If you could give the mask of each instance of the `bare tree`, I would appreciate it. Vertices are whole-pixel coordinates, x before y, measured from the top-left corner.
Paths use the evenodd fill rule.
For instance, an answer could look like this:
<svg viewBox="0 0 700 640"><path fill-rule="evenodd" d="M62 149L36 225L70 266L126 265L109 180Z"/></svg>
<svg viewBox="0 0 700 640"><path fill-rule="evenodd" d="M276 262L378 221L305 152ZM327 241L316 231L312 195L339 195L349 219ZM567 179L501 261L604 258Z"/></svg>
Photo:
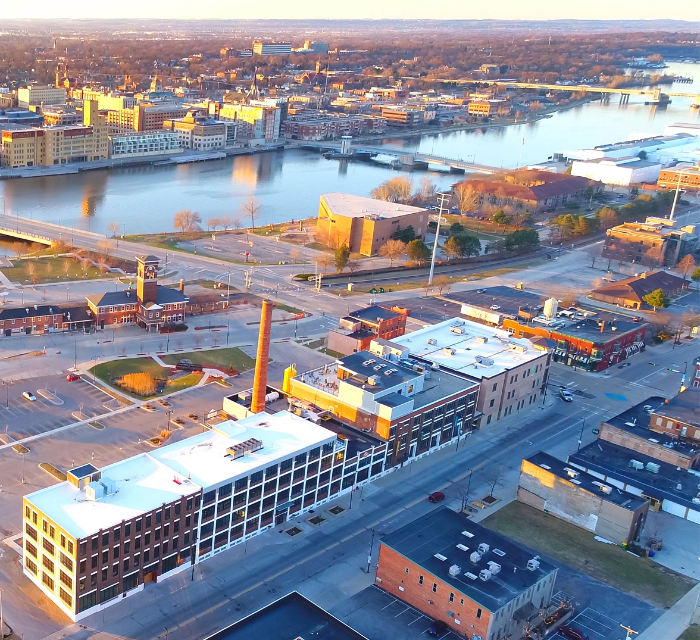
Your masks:
<svg viewBox="0 0 700 640"><path fill-rule="evenodd" d="M601 248L594 245L594 246L590 247L586 252L591 262L590 266L593 268L595 267L596 260L601 257Z"/></svg>
<svg viewBox="0 0 700 640"><path fill-rule="evenodd" d="M96 246L98 254L104 258L108 258L110 255L114 247L112 242L108 240L102 240L98 241Z"/></svg>
<svg viewBox="0 0 700 640"><path fill-rule="evenodd" d="M201 221L201 217L199 213L185 209L177 212L174 218L174 227L183 233L187 232L191 232L199 230Z"/></svg>
<svg viewBox="0 0 700 640"><path fill-rule="evenodd" d="M328 269L332 262L334 262L334 258L331 254L323 253L317 257L315 261L318 266L321 270L322 273L325 273Z"/></svg>
<svg viewBox="0 0 700 640"><path fill-rule="evenodd" d="M488 467L480 474L482 483L483 481L488 487L490 491L489 495L492 497L495 490L504 484L505 480L503 466L492 465Z"/></svg>
<svg viewBox="0 0 700 640"><path fill-rule="evenodd" d="M88 270L89 272L90 262L86 259L81 259L80 264L81 268L84 274L84 276L87 276Z"/></svg>
<svg viewBox="0 0 700 640"><path fill-rule="evenodd" d="M468 182L462 182L455 186L453 192L453 196L461 213L469 212L476 208L480 195Z"/></svg>
<svg viewBox="0 0 700 640"><path fill-rule="evenodd" d="M664 255L663 245L653 245L645 252L645 256L656 265L660 265L663 261Z"/></svg>
<svg viewBox="0 0 700 640"><path fill-rule="evenodd" d="M301 252L296 248L292 248L289 253L290 258L293 262L295 265L301 256Z"/></svg>
<svg viewBox="0 0 700 640"><path fill-rule="evenodd" d="M12 245L12 250L14 254L18 257L20 257L24 254L26 250L26 246L25 243L21 242L14 242Z"/></svg>
<svg viewBox="0 0 700 640"><path fill-rule="evenodd" d="M217 227L222 225L221 224L221 220L218 218L211 218L206 221L207 227L212 229L212 230L216 231Z"/></svg>
<svg viewBox="0 0 700 640"><path fill-rule="evenodd" d="M68 277L72 264L72 260L71 260L67 258L63 261L64 274L65 272L66 277Z"/></svg>
<svg viewBox="0 0 700 640"><path fill-rule="evenodd" d="M361 262L357 260L352 260L352 259L347 262L347 267L351 274L353 274L358 271L361 267Z"/></svg>
<svg viewBox="0 0 700 640"><path fill-rule="evenodd" d="M220 338L218 331L216 332L214 332L213 339L214 345L215 347L218 346Z"/></svg>
<svg viewBox="0 0 700 640"><path fill-rule="evenodd" d="M247 217L250 217L253 230L255 229L255 220L259 218L261 206L260 202L253 196L251 196L241 203L241 209Z"/></svg>
<svg viewBox="0 0 700 640"><path fill-rule="evenodd" d="M430 200L435 197L436 192L436 188L435 184L432 179L427 177L423 177L420 181L420 189L419 194L423 200Z"/></svg>
<svg viewBox="0 0 700 640"><path fill-rule="evenodd" d="M596 278L591 281L591 286L593 290L597 289L601 287L605 284L602 278Z"/></svg>
<svg viewBox="0 0 700 640"><path fill-rule="evenodd" d="M677 265L676 270L681 273L684 280L689 272L691 272L696 268L696 263L692 255L688 254L683 257Z"/></svg>
<svg viewBox="0 0 700 640"><path fill-rule="evenodd" d="M231 228L232 220L230 216L223 216L218 219L219 223L219 224L223 229L227 231Z"/></svg>
<svg viewBox="0 0 700 640"><path fill-rule="evenodd" d="M30 280L32 284L35 284L37 280L36 271L36 265L34 260L29 260L31 261L27 261L26 268Z"/></svg>
<svg viewBox="0 0 700 640"><path fill-rule="evenodd" d="M439 295L442 295L448 293L451 287L451 281L449 277L445 275L438 275L433 280L433 284L437 289Z"/></svg>
<svg viewBox="0 0 700 640"><path fill-rule="evenodd" d="M433 285L428 283L427 279L426 281L424 281L422 285L421 285L425 293L425 297L428 297L430 291L433 287Z"/></svg>
<svg viewBox="0 0 700 640"><path fill-rule="evenodd" d="M201 334L197 333L195 333L193 339L196 347L198 347L200 346L202 341L202 337Z"/></svg>
<svg viewBox="0 0 700 640"><path fill-rule="evenodd" d="M406 253L407 249L406 244L399 240L392 240L394 239L388 241L380 247L379 254L390 259L390 266L393 266L393 261L399 258Z"/></svg>
<svg viewBox="0 0 700 640"><path fill-rule="evenodd" d="M185 341L181 338L177 338L175 342L175 344L176 348L181 350L183 346L184 342Z"/></svg>
<svg viewBox="0 0 700 640"><path fill-rule="evenodd" d="M111 222L107 227L108 230L111 234L114 239L117 235L119 230L119 223L115 222Z"/></svg>

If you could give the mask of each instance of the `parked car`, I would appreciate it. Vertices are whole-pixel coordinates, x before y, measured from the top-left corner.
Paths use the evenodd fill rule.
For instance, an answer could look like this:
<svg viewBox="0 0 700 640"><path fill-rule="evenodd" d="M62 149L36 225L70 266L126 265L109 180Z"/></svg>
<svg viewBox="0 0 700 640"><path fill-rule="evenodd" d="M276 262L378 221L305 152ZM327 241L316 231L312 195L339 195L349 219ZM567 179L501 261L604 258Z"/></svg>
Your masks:
<svg viewBox="0 0 700 640"><path fill-rule="evenodd" d="M25 399L31 402L32 402L36 401L36 397L32 392L28 391L23 391L22 395Z"/></svg>
<svg viewBox="0 0 700 640"><path fill-rule="evenodd" d="M428 500L433 503L436 503L441 501L445 499L445 497L444 493L438 491L429 495Z"/></svg>
<svg viewBox="0 0 700 640"><path fill-rule="evenodd" d="M78 374L70 372L66 377L66 380L70 382L73 381L79 380L80 378L80 376Z"/></svg>
<svg viewBox="0 0 700 640"><path fill-rule="evenodd" d="M573 398L573 396L569 391L565 389L561 389L559 392L560 397L566 402L572 402Z"/></svg>
<svg viewBox="0 0 700 640"><path fill-rule="evenodd" d="M558 630L562 635L572 640L589 640L589 637L581 631L569 625L564 625Z"/></svg>
<svg viewBox="0 0 700 640"><path fill-rule="evenodd" d="M500 309L500 306L498 305L492 305L491 307L490 305L490 310L496 310Z"/></svg>
<svg viewBox="0 0 700 640"><path fill-rule="evenodd" d="M435 636L441 636L447 629L447 625L443 622L439 620L434 620L430 626L427 630L428 635Z"/></svg>

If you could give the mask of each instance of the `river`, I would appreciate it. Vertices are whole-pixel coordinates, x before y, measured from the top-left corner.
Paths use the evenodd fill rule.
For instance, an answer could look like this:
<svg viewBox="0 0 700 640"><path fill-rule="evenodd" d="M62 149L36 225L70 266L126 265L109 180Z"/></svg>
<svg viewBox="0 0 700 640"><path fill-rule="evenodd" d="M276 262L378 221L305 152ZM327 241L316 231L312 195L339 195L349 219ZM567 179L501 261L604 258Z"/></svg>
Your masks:
<svg viewBox="0 0 700 640"><path fill-rule="evenodd" d="M109 223L119 222L121 234L150 233L172 230L174 213L182 209L198 210L203 221L225 215L240 218L245 226L251 223L241 211L241 203L253 194L262 206L257 224L317 216L320 194L337 191L366 196L383 181L398 174L393 169L372 164L326 160L316 153L302 150L288 150L178 166L142 167L84 172L70 175L0 181L0 203L6 215L28 217L77 228L106 233ZM659 135L673 122L700 122L700 110L690 108L690 100L677 98L665 108L645 106L642 98L631 97L629 104L619 105L614 95L609 103L594 102L555 113L552 117L529 124L385 140L385 145L510 168L543 161L555 152L624 140L632 131ZM700 91L700 64L674 64L667 71L696 78L694 84L674 84L674 91ZM459 176L435 171L410 173L417 186L422 177L430 176L439 188L445 188L457 181Z"/></svg>

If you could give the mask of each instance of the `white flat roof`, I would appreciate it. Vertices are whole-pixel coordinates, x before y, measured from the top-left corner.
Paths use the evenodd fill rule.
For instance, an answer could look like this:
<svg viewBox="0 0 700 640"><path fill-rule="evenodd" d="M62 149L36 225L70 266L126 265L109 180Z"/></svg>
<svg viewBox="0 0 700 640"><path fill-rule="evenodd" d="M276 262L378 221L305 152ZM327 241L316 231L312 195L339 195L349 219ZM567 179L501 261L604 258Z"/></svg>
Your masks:
<svg viewBox="0 0 700 640"><path fill-rule="evenodd" d="M544 351L534 346L528 339L515 337L505 331L459 318L454 318L390 340L393 343L408 347L411 354L437 364L442 367L463 373L477 379L488 378L532 361L543 355ZM482 364L477 361L477 357L492 359L493 364ZM460 334L452 331L454 325L464 333ZM455 350L452 355L444 351L447 347ZM485 337L485 344L477 340Z"/></svg>
<svg viewBox="0 0 700 640"><path fill-rule="evenodd" d="M334 432L282 410L273 415L263 413L254 415L237 422L231 420L221 423L211 430L147 453L140 454L101 469L102 475L115 482L117 492L94 501L87 499L85 492L66 481L28 495L25 499L70 534L78 538L83 538L157 508L182 496L242 477L304 451L337 439ZM252 438L261 440L264 448L235 460L227 453L227 448Z"/></svg>
<svg viewBox="0 0 700 640"><path fill-rule="evenodd" d="M94 501L87 499L85 492L66 481L28 495L25 499L75 538L81 538L91 535L154 509L181 496L196 493L200 487L185 479L179 484L174 481L176 475L173 470L153 459L150 454L144 453L101 469L102 476L114 480L117 492Z"/></svg>
<svg viewBox="0 0 700 640"><path fill-rule="evenodd" d="M408 214L423 212L427 213L427 209L402 204L378 200L371 198L341 193L328 193L321 196L324 200L334 215L339 215L347 217L365 217L369 215L374 215L385 218L401 216Z"/></svg>
<svg viewBox="0 0 700 640"><path fill-rule="evenodd" d="M170 445L152 453L153 457L185 477L189 477L206 491L210 487L242 477L304 451L337 438L334 432L285 411L274 414L257 414L238 421L227 421L215 426L212 430ZM263 441L263 448L234 461L227 453L227 448L253 438Z"/></svg>

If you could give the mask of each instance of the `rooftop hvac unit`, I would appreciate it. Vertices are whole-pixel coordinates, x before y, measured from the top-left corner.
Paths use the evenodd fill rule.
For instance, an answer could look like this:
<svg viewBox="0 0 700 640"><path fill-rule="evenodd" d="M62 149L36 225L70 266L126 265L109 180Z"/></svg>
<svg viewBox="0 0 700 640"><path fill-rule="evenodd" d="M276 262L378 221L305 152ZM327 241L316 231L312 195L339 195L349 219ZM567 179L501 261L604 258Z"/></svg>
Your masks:
<svg viewBox="0 0 700 640"><path fill-rule="evenodd" d="M475 551L470 554L470 561L475 564L479 562L480 561L482 556L481 555L478 551Z"/></svg>
<svg viewBox="0 0 700 640"><path fill-rule="evenodd" d="M451 326L450 328L451 332L460 335L464 335L465 331L463 327L455 326Z"/></svg>
<svg viewBox="0 0 700 640"><path fill-rule="evenodd" d="M482 569L479 573L479 578L483 581L485 582L489 580L492 576L491 572L487 569Z"/></svg>
<svg viewBox="0 0 700 640"><path fill-rule="evenodd" d="M368 383L373 386L377 386L379 384L380 378L377 376L369 376L367 380Z"/></svg>
<svg viewBox="0 0 700 640"><path fill-rule="evenodd" d="M477 336L475 340L477 344L486 344L488 341L488 337L482 336Z"/></svg>
<svg viewBox="0 0 700 640"><path fill-rule="evenodd" d="M87 500L93 501L98 500L104 497L104 487L100 482L94 481L89 483L85 487L85 493Z"/></svg>
<svg viewBox="0 0 700 640"><path fill-rule="evenodd" d="M644 463L633 459L629 461L629 466L637 470L643 470L644 468Z"/></svg>
<svg viewBox="0 0 700 640"><path fill-rule="evenodd" d="M427 339L429 340L427 341L429 345L437 345L437 340L432 338L431 339Z"/></svg>
<svg viewBox="0 0 700 640"><path fill-rule="evenodd" d="M441 561L445 561L447 558L447 557L439 553L437 553L433 555L435 558Z"/></svg>
<svg viewBox="0 0 700 640"><path fill-rule="evenodd" d="M653 473L654 473L658 474L660 470L660 465L651 462L647 462L646 467L647 470Z"/></svg>
<svg viewBox="0 0 700 640"><path fill-rule="evenodd" d="M683 488L681 483L678 483L676 486L676 490L678 491L682 491L682 487Z"/></svg>
<svg viewBox="0 0 700 640"><path fill-rule="evenodd" d="M545 301L544 308L544 314L546 318L550 320L556 317L557 312L558 308L558 300L555 298L550 298Z"/></svg>
<svg viewBox="0 0 700 640"><path fill-rule="evenodd" d="M116 485L113 479L105 476L101 476L100 483L104 486L104 495L111 495L116 493Z"/></svg>
<svg viewBox="0 0 700 640"><path fill-rule="evenodd" d="M443 354L448 355L454 355L455 351L453 348L447 347L445 348L443 348Z"/></svg>
<svg viewBox="0 0 700 640"><path fill-rule="evenodd" d="M693 504L700 504L700 498L696 497L692 499Z"/></svg>
<svg viewBox="0 0 700 640"><path fill-rule="evenodd" d="M474 536L475 535L465 530L461 532L462 534L469 538L473 538ZM699 487L700 489L700 484Z"/></svg>
<svg viewBox="0 0 700 640"><path fill-rule="evenodd" d="M456 549L457 548L463 551L467 551L468 549L469 548L460 543L456 545Z"/></svg>
<svg viewBox="0 0 700 640"><path fill-rule="evenodd" d="M432 363L431 365L431 369L434 371L439 371L440 368L438 363Z"/></svg>
<svg viewBox="0 0 700 640"><path fill-rule="evenodd" d="M564 469L567 473L568 477L572 478L576 478L579 476L579 472L573 469L567 467Z"/></svg>
<svg viewBox="0 0 700 640"><path fill-rule="evenodd" d="M480 543L478 546L478 552L483 555L484 554L488 552L490 548L488 544L486 543Z"/></svg>
<svg viewBox="0 0 700 640"><path fill-rule="evenodd" d="M476 580L477 578L478 577L474 574L470 572L465 572L465 576L472 580Z"/></svg>
<svg viewBox="0 0 700 640"><path fill-rule="evenodd" d="M496 555L500 557L502 557L506 555L507 554L503 551L497 548L494 548L492 552Z"/></svg>
<svg viewBox="0 0 700 640"><path fill-rule="evenodd" d="M495 562L491 561L490 561L486 564L488 564L488 568L492 575L499 573L501 569L501 565Z"/></svg>
<svg viewBox="0 0 700 640"><path fill-rule="evenodd" d="M534 558L527 561L527 569L531 571L535 571L539 568L540 564L539 560L536 558Z"/></svg>
<svg viewBox="0 0 700 640"><path fill-rule="evenodd" d="M450 566L449 571L448 571L450 576L455 577L459 575L461 571L461 569L457 564Z"/></svg>
<svg viewBox="0 0 700 640"><path fill-rule="evenodd" d="M610 486L601 484L600 487L601 491L606 494L611 494L612 490L612 489Z"/></svg>
<svg viewBox="0 0 700 640"><path fill-rule="evenodd" d="M250 439L227 448L227 454L231 456L235 460L247 454L250 454L263 448L263 442L254 438Z"/></svg>
<svg viewBox="0 0 700 640"><path fill-rule="evenodd" d="M527 348L523 345L511 342L510 344L509 342L509 349L517 353L525 353L527 352Z"/></svg>
<svg viewBox="0 0 700 640"><path fill-rule="evenodd" d="M495 361L491 358L486 357L477 355L475 358L476 362L483 365L488 367L493 366L494 362Z"/></svg>

